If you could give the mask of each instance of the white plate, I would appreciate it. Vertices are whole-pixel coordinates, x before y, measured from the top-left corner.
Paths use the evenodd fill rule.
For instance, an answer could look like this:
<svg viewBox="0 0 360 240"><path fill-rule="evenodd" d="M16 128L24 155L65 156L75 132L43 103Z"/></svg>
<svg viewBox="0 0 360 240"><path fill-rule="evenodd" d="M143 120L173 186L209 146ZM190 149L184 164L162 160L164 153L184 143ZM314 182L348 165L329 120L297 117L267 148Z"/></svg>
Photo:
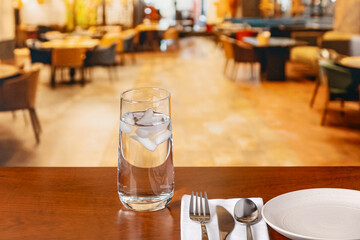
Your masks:
<svg viewBox="0 0 360 240"><path fill-rule="evenodd" d="M262 215L268 225L281 234L291 239L298 240L353 240L360 239L360 191L343 189L329 188L320 188L316 189L310 189L291 192L276 197L267 202L262 209Z"/></svg>

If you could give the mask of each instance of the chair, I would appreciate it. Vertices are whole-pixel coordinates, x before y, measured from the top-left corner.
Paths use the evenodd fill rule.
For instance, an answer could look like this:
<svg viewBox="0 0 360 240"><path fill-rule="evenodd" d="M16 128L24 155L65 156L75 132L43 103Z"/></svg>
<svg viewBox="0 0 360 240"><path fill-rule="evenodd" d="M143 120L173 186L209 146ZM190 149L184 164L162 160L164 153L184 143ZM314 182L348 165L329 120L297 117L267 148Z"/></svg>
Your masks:
<svg viewBox="0 0 360 240"><path fill-rule="evenodd" d="M254 63L258 62L258 59L254 49L251 45L241 41L236 41L232 43L232 44L234 52L234 63L235 65L233 71L233 79L236 79L237 74L239 69L239 65L242 63L250 63L251 79L253 79L253 71Z"/></svg>
<svg viewBox="0 0 360 240"><path fill-rule="evenodd" d="M328 105L329 101L333 101L340 100L342 108L344 107L344 101L359 101L360 104L358 85L359 87L359 80L353 78L349 69L339 66L333 63L333 61L327 60L320 60L319 64L324 73L327 89L327 96L325 104L321 121L321 125L324 125L326 116L328 109Z"/></svg>
<svg viewBox="0 0 360 240"><path fill-rule="evenodd" d="M29 65L31 61L30 52L28 48L16 48L14 51L14 55L15 65L19 67L19 68L23 68L28 65Z"/></svg>
<svg viewBox="0 0 360 240"><path fill-rule="evenodd" d="M298 40L308 41L309 45L305 46L297 46L291 49L290 54L290 61L299 63L304 66L298 70L297 73L306 77L310 76L313 77L318 75L318 52L321 48L326 49L331 49L342 55L355 56L360 54L359 36L351 33L346 33L334 31L329 31L324 34L320 32L296 32L292 33L292 37Z"/></svg>
<svg viewBox="0 0 360 240"><path fill-rule="evenodd" d="M106 46L110 46L115 43L119 43L121 40L121 32L111 32L113 33L108 33L103 36L100 41L99 46L106 47Z"/></svg>
<svg viewBox="0 0 360 240"><path fill-rule="evenodd" d="M320 59L321 60L336 60L339 56L339 54L335 51L331 49L318 49L316 52L317 66ZM314 91L312 97L310 101L310 107L312 107L314 103L319 87L321 84L323 78L323 74L324 74L321 68L317 67L317 74L315 82L315 86Z"/></svg>
<svg viewBox="0 0 360 240"><path fill-rule="evenodd" d="M51 49L39 49L31 47L29 48L30 52L31 62L34 63L41 63L51 65L52 61L51 62L52 56L52 54Z"/></svg>
<svg viewBox="0 0 360 240"><path fill-rule="evenodd" d="M55 80L56 70L59 68L73 68L71 69L79 68L81 71L81 78L82 84L84 87L85 81L83 64L84 66L84 60L86 56L86 49L82 48L54 48L52 51L52 69L51 86L55 88Z"/></svg>
<svg viewBox="0 0 360 240"><path fill-rule="evenodd" d="M30 52L31 61L32 63L36 63L38 62L43 64L47 64L51 65L51 57L52 59L51 49L46 49L42 48L42 42L36 39L27 39L26 42L26 46L29 48Z"/></svg>
<svg viewBox="0 0 360 240"><path fill-rule="evenodd" d="M131 55L132 59L132 62L135 63L136 61L135 55L136 53L136 43L138 40L138 31L135 29L130 29L123 31L121 35L121 40L117 45L117 52L121 59L121 63L124 64L125 62L125 55Z"/></svg>
<svg viewBox="0 0 360 240"><path fill-rule="evenodd" d="M146 39L147 34L146 31L139 31L139 42L138 47L137 45L139 51L144 51L145 49L146 40L147 38Z"/></svg>
<svg viewBox="0 0 360 240"><path fill-rule="evenodd" d="M109 47L97 47L94 49L90 51L86 52L86 57L84 61L84 67L87 68L87 67L102 66L108 67L109 80L111 81L112 80L112 76L111 71L112 67L116 66L116 43L114 43Z"/></svg>
<svg viewBox="0 0 360 240"><path fill-rule="evenodd" d="M159 31L157 30L148 30L144 31L139 31L139 47L140 47L142 51L151 51L156 50L159 48L161 41L161 35Z"/></svg>
<svg viewBox="0 0 360 240"><path fill-rule="evenodd" d="M214 49L215 48L216 50L219 46L221 48L222 45L221 36L223 36L222 31L218 29L215 26L213 33L213 38L215 45Z"/></svg>
<svg viewBox="0 0 360 240"><path fill-rule="evenodd" d="M229 63L230 63L234 61L234 50L232 44L237 40L235 40L224 35L221 35L220 38L220 42L221 42L223 47L226 60L224 68L224 73L226 76L227 67L228 69Z"/></svg>
<svg viewBox="0 0 360 240"><path fill-rule="evenodd" d="M319 46L321 46L321 48L332 49L341 54L349 56L355 56L357 55L355 54L359 52L359 43L360 42L356 41L360 36L360 35L356 34L343 32L333 31L327 31L322 37L319 41Z"/></svg>
<svg viewBox="0 0 360 240"><path fill-rule="evenodd" d="M37 143L40 143L40 139L41 127L40 122L36 113L35 106L35 99L36 95L39 72L40 70L38 66L34 66L30 71L18 77L13 78L5 81L0 85L0 111L12 111L28 109L29 111L32 125Z"/></svg>
<svg viewBox="0 0 360 240"><path fill-rule="evenodd" d="M167 49L169 45L174 44L175 48L178 49L179 49L179 32L177 28L177 27L173 26L175 27L171 27L164 32L163 38L161 41L161 47L160 45L161 50L165 50Z"/></svg>
<svg viewBox="0 0 360 240"><path fill-rule="evenodd" d="M49 31L54 31L55 29L54 27L50 26L39 25L37 29L37 39L38 39L43 42L46 41L47 41L49 40L45 38L45 33Z"/></svg>
<svg viewBox="0 0 360 240"><path fill-rule="evenodd" d="M132 58L133 63L136 63L135 52L135 48L134 39L136 35L135 34L130 36L129 36L123 39L123 45L122 52L120 52L120 53L123 58L125 54L130 54ZM124 62L124 58L122 61Z"/></svg>

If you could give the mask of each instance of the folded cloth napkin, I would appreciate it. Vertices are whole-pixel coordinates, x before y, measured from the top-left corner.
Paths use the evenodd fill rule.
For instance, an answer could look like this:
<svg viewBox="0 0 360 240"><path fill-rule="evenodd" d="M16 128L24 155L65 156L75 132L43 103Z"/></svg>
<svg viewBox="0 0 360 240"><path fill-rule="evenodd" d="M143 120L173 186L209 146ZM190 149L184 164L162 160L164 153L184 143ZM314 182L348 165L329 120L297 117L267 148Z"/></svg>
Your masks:
<svg viewBox="0 0 360 240"><path fill-rule="evenodd" d="M201 227L200 223L193 221L189 217L189 211L190 195L183 195L181 202L181 240L201 240ZM233 199L213 199L209 200L209 206L211 215L211 219L206 225L208 233L209 240L218 240L219 236L218 223L216 211L216 205L223 206L234 217L234 209L235 205L239 198L235 198ZM269 240L268 230L264 219L261 219L259 222L251 226L254 240ZM246 225L239 222L235 221L235 226L232 232L228 235L227 240L231 240L246 239ZM260 212L263 205L263 202L262 198L250 198L257 206Z"/></svg>

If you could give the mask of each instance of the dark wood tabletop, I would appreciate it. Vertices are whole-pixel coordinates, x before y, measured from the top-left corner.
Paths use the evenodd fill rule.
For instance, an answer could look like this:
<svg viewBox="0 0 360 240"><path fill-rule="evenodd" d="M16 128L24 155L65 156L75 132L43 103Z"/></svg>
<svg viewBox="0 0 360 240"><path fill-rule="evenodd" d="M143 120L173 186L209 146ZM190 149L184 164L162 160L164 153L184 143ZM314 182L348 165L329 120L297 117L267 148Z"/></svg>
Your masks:
<svg viewBox="0 0 360 240"><path fill-rule="evenodd" d="M328 187L345 188L360 190L360 167L206 167L181 167L175 168L175 195L167 209L151 213L133 212L122 206L117 194L116 167L74 168L37 168L3 167L0 170L0 214L1 218L0 229L0 239L88 239L180 239L180 202L182 195L191 193L191 191L207 191L209 198L262 197L265 202L278 195L291 191L310 188ZM286 239L270 229L271 240L277 240Z"/></svg>

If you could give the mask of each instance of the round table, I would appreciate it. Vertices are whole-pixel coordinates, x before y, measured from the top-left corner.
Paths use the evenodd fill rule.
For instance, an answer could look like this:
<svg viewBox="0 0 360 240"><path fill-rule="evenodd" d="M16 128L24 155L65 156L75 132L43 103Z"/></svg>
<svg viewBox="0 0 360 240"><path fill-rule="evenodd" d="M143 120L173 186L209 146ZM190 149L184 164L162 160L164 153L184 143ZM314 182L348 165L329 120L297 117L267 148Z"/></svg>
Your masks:
<svg viewBox="0 0 360 240"><path fill-rule="evenodd" d="M353 56L351 57L345 57L341 59L340 59L338 63L341 65L346 66L344 67L355 68L360 69L360 56Z"/></svg>
<svg viewBox="0 0 360 240"><path fill-rule="evenodd" d="M11 77L19 73L19 68L15 66L6 64L0 64L0 80L3 79Z"/></svg>
<svg viewBox="0 0 360 240"><path fill-rule="evenodd" d="M358 82L359 89L360 87L360 56L352 56L350 57L344 57L337 61L337 64L344 67L349 69L353 79Z"/></svg>

